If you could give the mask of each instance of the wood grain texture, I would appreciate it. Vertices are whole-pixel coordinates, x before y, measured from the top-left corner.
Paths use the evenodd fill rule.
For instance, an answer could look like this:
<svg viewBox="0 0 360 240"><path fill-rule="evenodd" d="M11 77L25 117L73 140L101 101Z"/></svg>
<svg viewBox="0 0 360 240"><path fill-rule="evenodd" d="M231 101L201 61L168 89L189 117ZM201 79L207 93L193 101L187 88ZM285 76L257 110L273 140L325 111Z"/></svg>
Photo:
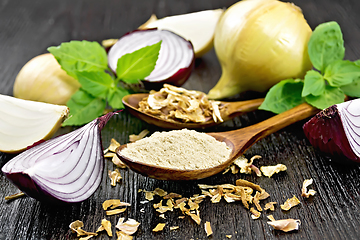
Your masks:
<svg viewBox="0 0 360 240"><path fill-rule="evenodd" d="M138 232L134 235L134 239L207 239L202 223L210 220L214 233L210 239L227 239L225 235L231 235L233 239L359 239L357 230L360 226L360 165L347 165L336 163L337 157L329 157L314 149L305 138L301 128L304 120L272 134L256 143L246 152L246 156L260 155L263 157L254 163L258 166L282 163L289 167L287 171L270 178L239 174L219 174L203 180L180 182L153 180L126 169L119 170L123 177L122 182L115 187L111 186L107 174L108 170L113 170L114 166L110 161L106 161L102 184L92 197L82 203L65 206L55 206L47 205L26 197L7 202L3 198L17 192L16 188L0 173L0 239L78 239L69 229L69 224L75 220L83 220L86 230L95 231L103 218L108 218L114 226L120 216L106 216L101 206L102 202L111 198L118 198L133 205L121 216L133 218L141 222ZM160 17L208 9L228 7L236 0L179 0L175 1L155 0L110 0L106 1L86 0L68 0L56 1L36 0L32 1L20 0L14 1L0 0L0 94L12 95L12 87L17 73L28 60L35 56L46 52L46 48L74 39L96 41L118 37L142 24L153 13ZM197 183L211 184L234 183L240 177L258 184L267 190L271 196L267 201L283 202L294 195L299 197L301 204L287 212L281 211L278 205L273 213L275 219L294 218L301 220L300 231L286 233L275 231L267 224L266 213L258 220L251 219L251 214L238 202L229 204L224 201L213 205L207 198L200 206L201 226L197 224L189 218L179 219L180 211L166 213L166 219L160 219L151 204L159 202L157 197L154 202L143 204L144 194L137 191L141 189L152 190L158 187L170 192L175 192L187 197L200 192ZM312 29L322 22L337 21L343 30L346 50L346 59L355 60L360 58L360 2L356 0L293 0L301 8ZM161 129L144 123L125 111L110 120L102 133L104 148L113 137L122 144L127 143L129 135L148 129L152 132ZM221 70L213 50L202 58L197 60L194 72L184 87L206 92L214 86L221 74ZM256 111L241 116L205 131L218 131L231 130L251 125L272 116L268 112ZM313 198L307 199L300 198L302 181L309 178L315 179L312 188L318 192ZM166 222L167 226L163 232L153 234L152 229L160 222ZM12 155L0 154L0 167L12 158ZM59 130L58 135L70 131L74 128L69 127ZM234 100L241 100L255 96L246 94ZM96 239L112 239L101 233ZM168 226L180 226L179 230L170 231Z"/></svg>

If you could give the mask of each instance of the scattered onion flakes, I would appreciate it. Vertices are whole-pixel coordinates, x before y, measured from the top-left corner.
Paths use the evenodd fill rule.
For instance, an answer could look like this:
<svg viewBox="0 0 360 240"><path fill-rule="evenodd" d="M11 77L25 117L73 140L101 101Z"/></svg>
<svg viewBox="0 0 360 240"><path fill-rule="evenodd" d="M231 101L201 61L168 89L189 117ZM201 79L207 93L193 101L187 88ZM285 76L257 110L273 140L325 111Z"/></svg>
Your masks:
<svg viewBox="0 0 360 240"><path fill-rule="evenodd" d="M126 210L126 208L120 208L122 209L118 209L110 210L106 211L106 215L111 216L109 215L114 215L125 212Z"/></svg>
<svg viewBox="0 0 360 240"><path fill-rule="evenodd" d="M144 138L149 132L146 128L145 130L141 131L138 135L132 134L129 136L129 142L131 142L131 143L139 140Z"/></svg>
<svg viewBox="0 0 360 240"><path fill-rule="evenodd" d="M153 204L153 206L157 212L161 213L159 217L164 216L163 213L169 211L173 211L174 208L180 210L183 214L188 216L200 226L201 221L199 208L200 208L199 204L207 197L209 197L212 203L219 203L223 197L226 202L241 201L246 208L251 210L253 220L261 216L262 207L260 205L260 201L265 199L270 196L265 190L258 185L242 179L237 179L236 185L228 184L214 185L198 184L202 194L196 194L189 198L183 197L179 194L173 193L169 193L157 187L154 191L139 190L139 192L144 192L147 200L152 201L155 195L157 195L163 198L160 202ZM209 236L212 234L210 222L205 222L205 230ZM159 223L152 231L162 231L166 223ZM250 209L250 204L254 204L256 208L252 207ZM183 218L186 216L180 216L177 218ZM166 200L166 205L164 205L164 200Z"/></svg>
<svg viewBox="0 0 360 240"><path fill-rule="evenodd" d="M153 115L163 119L170 120L176 122L205 122L213 119L214 122L223 122L221 115L221 111L225 110L224 106L221 102L208 99L206 94L202 92L193 90L187 90L183 88L173 86L169 84L164 84L162 89L158 91L151 90L148 97L139 102L139 110L145 113Z"/></svg>
<svg viewBox="0 0 360 240"><path fill-rule="evenodd" d="M274 217L272 216L274 215L268 215L267 218L271 221L276 221Z"/></svg>
<svg viewBox="0 0 360 240"><path fill-rule="evenodd" d="M283 164L278 164L274 166L264 166L260 167L261 172L266 176L270 178L270 177L276 173L279 173L281 171L286 171L287 169L287 167Z"/></svg>
<svg viewBox="0 0 360 240"><path fill-rule="evenodd" d="M174 230L179 229L179 226L174 226L170 227L170 230Z"/></svg>
<svg viewBox="0 0 360 240"><path fill-rule="evenodd" d="M77 233L77 237L84 236L84 235L89 236L97 236L97 233L89 232L86 231L81 228L84 226L84 225L82 221L78 220L77 220L73 222L69 225L69 227L73 233Z"/></svg>
<svg viewBox="0 0 360 240"><path fill-rule="evenodd" d="M96 232L99 232L105 230L107 232L108 236L112 237L112 235L111 222L105 219L103 219L102 218L101 225Z"/></svg>
<svg viewBox="0 0 360 240"><path fill-rule="evenodd" d="M204 226L207 236L209 236L213 234L213 233L210 222L208 221L206 221Z"/></svg>
<svg viewBox="0 0 360 240"><path fill-rule="evenodd" d="M273 211L275 210L275 206L274 205L278 203L276 202L269 202L265 204L264 210L268 210Z"/></svg>
<svg viewBox="0 0 360 240"><path fill-rule="evenodd" d="M7 201L16 199L22 197L27 196L22 192L21 192L7 196L6 196L3 198Z"/></svg>
<svg viewBox="0 0 360 240"><path fill-rule="evenodd" d="M108 210L109 208L112 209L119 207L127 206L131 206L131 204L119 201L121 200L119 199L110 199L105 201L104 201L102 205L102 206L104 210Z"/></svg>
<svg viewBox="0 0 360 240"><path fill-rule="evenodd" d="M145 194L145 198L149 201L150 201L154 200L154 196L157 195L161 197L163 197L167 195L168 195L168 193L162 189L158 188L154 189L156 190L150 191L139 189L138 193L139 192L144 192Z"/></svg>
<svg viewBox="0 0 360 240"><path fill-rule="evenodd" d="M252 214L252 218L255 219L259 218L261 214L262 208L260 205L260 201L265 199L271 196L267 192L258 185L242 179L238 179L236 182L236 186L231 184L225 184L212 186L210 185L200 184L198 185L201 190L203 195L211 198L212 203L217 203L221 200L222 196L226 202L241 201L245 208L249 209ZM257 209L251 207L250 209L250 204L254 204ZM255 195L253 196L254 191L255 191Z"/></svg>
<svg viewBox="0 0 360 240"><path fill-rule="evenodd" d="M302 194L300 195L306 198L310 198L308 197L313 196L316 194L316 191L312 189L307 190L307 187L313 183L313 179L312 178L310 179L305 179L303 183L302 190Z"/></svg>
<svg viewBox="0 0 360 240"><path fill-rule="evenodd" d="M155 204L153 204L153 206L156 210L156 211L160 213L164 213L168 211L173 211L173 207L174 207L173 203L171 199L168 199L166 206L162 205L163 201L162 199L159 203Z"/></svg>
<svg viewBox="0 0 360 240"><path fill-rule="evenodd" d="M116 223L116 228L121 231L128 235L132 235L133 234L137 231L140 224L140 223L135 220L130 218L125 222L124 223L124 218L120 218L118 221L117 225Z"/></svg>
<svg viewBox="0 0 360 240"><path fill-rule="evenodd" d="M295 196L291 197L293 198L288 199L283 203L285 204L280 205L282 210L288 211L289 210L293 207L299 204L300 203L299 199Z"/></svg>
<svg viewBox="0 0 360 240"><path fill-rule="evenodd" d="M258 219L261 215L261 213L254 208L252 206L250 209L251 214L252 213L251 217L253 218L251 219Z"/></svg>
<svg viewBox="0 0 360 240"><path fill-rule="evenodd" d="M117 240L132 240L133 238L133 237L121 231L116 231L117 236Z"/></svg>
<svg viewBox="0 0 360 240"><path fill-rule="evenodd" d="M270 226L271 226L276 230L280 230L286 232L292 231L294 230L298 230L301 223L300 220L290 219L281 219L283 220L278 220L267 222Z"/></svg>
<svg viewBox="0 0 360 240"><path fill-rule="evenodd" d="M163 230L166 224L164 223L158 223L154 229L151 231L158 232Z"/></svg>
<svg viewBox="0 0 360 240"><path fill-rule="evenodd" d="M115 152L117 147L121 146L120 145L113 137L110 142L110 144L108 148L104 150L104 157L107 158L111 158L113 163L118 167L121 168L125 168L127 167L118 157Z"/></svg>
<svg viewBox="0 0 360 240"><path fill-rule="evenodd" d="M116 183L120 182L122 178L122 177L118 169L116 169L113 171L109 170L108 174L111 181L111 185L114 186L116 186Z"/></svg>
<svg viewBox="0 0 360 240"><path fill-rule="evenodd" d="M258 177L259 177L262 175L260 170L254 165L253 166L253 161L262 157L259 155L255 155L249 160L242 155L236 159L235 160L223 173L224 174L231 170L232 174L237 174L238 172L247 174L251 174L253 170Z"/></svg>

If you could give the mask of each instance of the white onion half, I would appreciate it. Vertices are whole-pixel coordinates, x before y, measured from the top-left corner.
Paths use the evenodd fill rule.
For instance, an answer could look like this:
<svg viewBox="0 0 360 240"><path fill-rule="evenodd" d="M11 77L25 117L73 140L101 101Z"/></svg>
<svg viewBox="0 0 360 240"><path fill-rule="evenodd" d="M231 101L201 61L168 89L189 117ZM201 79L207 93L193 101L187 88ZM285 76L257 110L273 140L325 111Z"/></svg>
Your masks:
<svg viewBox="0 0 360 240"><path fill-rule="evenodd" d="M155 68L151 73L151 74L144 79L139 79L151 82L161 82L166 81L178 86L182 85L189 77L194 65L194 59L195 59L193 47L191 43L178 35L172 32L165 30L150 29L146 30L136 30L125 35L118 40L110 49L108 53L108 59L109 67L116 73L117 63L119 58L126 54L131 53L144 47L149 46L162 41L158 59Z"/></svg>
<svg viewBox="0 0 360 240"><path fill-rule="evenodd" d="M31 197L43 201L56 201L72 203L75 202L80 202L90 197L96 190L100 184L102 177L104 162L104 158L102 148L100 131L109 119L115 113L110 113L94 120L81 128L69 133L47 141L33 147L12 159L1 168L8 179L12 181L19 189Z"/></svg>
<svg viewBox="0 0 360 240"><path fill-rule="evenodd" d="M68 107L65 106L32 101L20 99L4 95L0 95L0 151L8 153L17 153L22 151L36 142L49 139L60 127L62 123L68 115L69 111Z"/></svg>

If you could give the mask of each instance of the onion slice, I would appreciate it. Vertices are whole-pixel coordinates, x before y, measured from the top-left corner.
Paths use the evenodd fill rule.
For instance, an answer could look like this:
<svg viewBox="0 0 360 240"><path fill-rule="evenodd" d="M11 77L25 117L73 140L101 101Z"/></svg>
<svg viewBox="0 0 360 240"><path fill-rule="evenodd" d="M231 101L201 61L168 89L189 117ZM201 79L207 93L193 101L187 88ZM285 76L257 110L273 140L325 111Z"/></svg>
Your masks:
<svg viewBox="0 0 360 240"><path fill-rule="evenodd" d="M303 125L303 129L307 138L308 138L310 143L315 147L319 149L323 152L335 155L344 156L349 159L356 162L360 162L360 99L354 99L356 100L349 101L334 105L320 112Z"/></svg>
<svg viewBox="0 0 360 240"><path fill-rule="evenodd" d="M18 153L27 149L27 147L31 146L35 143L40 141L50 139L61 126L62 123L68 115L69 111L68 107L59 105L52 104L21 99L4 95L0 95L0 151L8 153Z"/></svg>
<svg viewBox="0 0 360 240"><path fill-rule="evenodd" d="M41 201L60 202L67 202L69 203L80 202L90 197L96 190L101 182L104 165L104 159L101 140L101 130L114 113L112 112L94 120L86 125L74 131L47 141L33 147L15 157L3 166L2 170L6 177L23 192L29 196Z"/></svg>
<svg viewBox="0 0 360 240"><path fill-rule="evenodd" d="M189 77L194 66L195 58L193 47L191 43L173 32L166 30L149 29L147 30L136 30L126 34L117 41L110 49L108 53L108 58L109 66L112 71L116 72L117 64L119 58L126 54L131 53L144 47L152 45L160 41L162 41L158 58L154 70L142 81L153 83L150 85L157 85L162 86L163 83L168 83L177 86L182 86Z"/></svg>

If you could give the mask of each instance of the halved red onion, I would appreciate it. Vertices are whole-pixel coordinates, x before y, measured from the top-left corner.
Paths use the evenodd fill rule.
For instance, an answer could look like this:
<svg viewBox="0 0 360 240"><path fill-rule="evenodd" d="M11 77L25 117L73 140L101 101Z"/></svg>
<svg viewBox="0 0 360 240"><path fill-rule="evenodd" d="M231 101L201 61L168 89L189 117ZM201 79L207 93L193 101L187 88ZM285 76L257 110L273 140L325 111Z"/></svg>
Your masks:
<svg viewBox="0 0 360 240"><path fill-rule="evenodd" d="M2 170L7 178L23 192L29 196L42 201L47 201L66 202L70 203L83 201L90 197L96 190L101 182L104 165L104 159L101 140L101 131L107 122L115 113L111 112L94 120L86 125L76 130L64 135L59 136L37 145L16 156L3 166Z"/></svg>
<svg viewBox="0 0 360 240"><path fill-rule="evenodd" d="M153 88L161 88L163 83L168 83L177 86L183 85L189 77L194 67L195 57L193 47L191 43L178 35L167 30L149 29L147 30L136 30L126 34L117 41L110 49L108 53L108 61L110 69L116 72L118 59L125 54L131 53L144 47L152 45L162 40L161 46L157 62L155 68L150 75L143 79L144 84L152 87Z"/></svg>
<svg viewBox="0 0 360 240"><path fill-rule="evenodd" d="M327 153L344 156L349 159L356 162L360 162L360 99L353 100L334 105L320 112L303 125L303 129L307 138L308 138L311 144L322 151Z"/></svg>

